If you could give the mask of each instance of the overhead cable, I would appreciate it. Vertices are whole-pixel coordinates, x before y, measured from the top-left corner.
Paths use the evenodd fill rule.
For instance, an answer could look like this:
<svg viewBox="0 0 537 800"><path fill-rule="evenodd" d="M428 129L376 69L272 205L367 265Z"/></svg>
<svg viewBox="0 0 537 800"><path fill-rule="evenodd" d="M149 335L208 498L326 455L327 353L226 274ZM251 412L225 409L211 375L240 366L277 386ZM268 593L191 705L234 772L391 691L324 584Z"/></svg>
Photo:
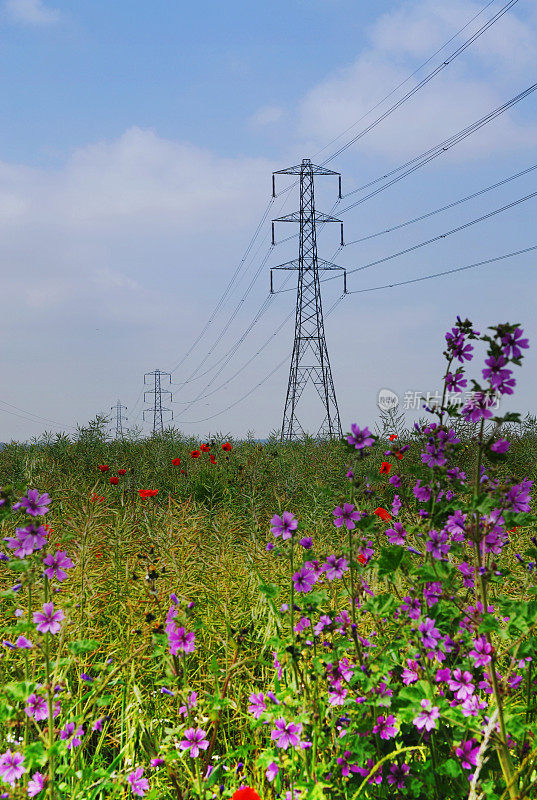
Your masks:
<svg viewBox="0 0 537 800"><path fill-rule="evenodd" d="M458 272L493 263L512 257L526 253L537 249L537 245L532 246L496 257L477 262L461 267L445 270L440 272L425 276L396 283L359 290L348 291L347 294L361 293L399 286L422 281L452 273Z"/></svg>

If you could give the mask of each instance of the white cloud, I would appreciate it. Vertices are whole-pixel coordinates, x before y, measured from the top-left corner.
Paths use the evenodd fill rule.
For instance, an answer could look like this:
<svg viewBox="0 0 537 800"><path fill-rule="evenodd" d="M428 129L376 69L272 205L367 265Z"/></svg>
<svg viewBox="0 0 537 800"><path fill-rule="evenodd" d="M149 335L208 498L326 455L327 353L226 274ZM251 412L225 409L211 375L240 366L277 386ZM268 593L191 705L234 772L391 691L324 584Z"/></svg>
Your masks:
<svg viewBox="0 0 537 800"><path fill-rule="evenodd" d="M440 54L372 113L367 113L375 105L476 14L481 6L466 0L455 0L445 5L430 0L406 3L400 8L381 17L370 31L370 46L360 54L354 63L335 72L309 91L299 106L297 132L310 140L324 144L364 117L358 125L337 143L342 144L373 121L392 104L414 86L493 14L492 8L478 18ZM386 156L395 160L411 155L436 144L508 100L528 85L527 68L537 57L537 41L534 31L510 13L496 23L472 46L401 107L353 146L356 152ZM516 123L516 116L508 112L450 152L450 157L459 159L537 145L537 125Z"/></svg>
<svg viewBox="0 0 537 800"><path fill-rule="evenodd" d="M143 314L160 320L173 314L178 301L177 283L182 280L202 296L203 281L225 280L234 265L221 257L224 242L232 253L240 252L269 199L271 172L276 166L263 158L222 158L195 146L161 138L155 132L134 127L114 141L105 141L75 150L61 169L50 171L0 163L0 260L7 268L9 279L2 287L2 306L12 319L25 308L59 313L77 303L82 312L93 306L96 313L110 320L137 322ZM187 305L190 288L181 295ZM175 291L167 291L171 281Z"/></svg>
<svg viewBox="0 0 537 800"><path fill-rule="evenodd" d="M279 121L283 115L283 109L276 106L264 106L257 110L250 119L250 123L260 127L272 124Z"/></svg>
<svg viewBox="0 0 537 800"><path fill-rule="evenodd" d="M59 10L49 8L44 5L43 0L6 0L4 8L12 20L25 24L32 25L44 25L53 24L59 21L61 17Z"/></svg>

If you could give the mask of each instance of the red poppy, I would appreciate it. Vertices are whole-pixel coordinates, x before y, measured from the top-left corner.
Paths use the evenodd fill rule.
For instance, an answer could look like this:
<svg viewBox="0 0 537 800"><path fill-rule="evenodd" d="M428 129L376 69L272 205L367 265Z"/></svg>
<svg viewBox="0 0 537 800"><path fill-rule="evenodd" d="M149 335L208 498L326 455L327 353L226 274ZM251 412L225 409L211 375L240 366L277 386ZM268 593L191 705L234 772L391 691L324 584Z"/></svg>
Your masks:
<svg viewBox="0 0 537 800"><path fill-rule="evenodd" d="M227 443L222 444L222 450L227 451L231 451L232 447L230 443L229 442L225 442Z"/></svg>
<svg viewBox="0 0 537 800"><path fill-rule="evenodd" d="M182 468L181 470L181 474L184 474L184 470Z"/></svg>
<svg viewBox="0 0 537 800"><path fill-rule="evenodd" d="M117 477L111 477L110 480L110 484L115 485L117 485L119 482L119 478Z"/></svg>
<svg viewBox="0 0 537 800"><path fill-rule="evenodd" d="M362 565L366 563L366 559L364 555L360 553L357 557L357 559Z"/></svg>
<svg viewBox="0 0 537 800"><path fill-rule="evenodd" d="M99 470L104 473L105 472L109 470L109 465L105 464L103 465L99 465Z"/></svg>
<svg viewBox="0 0 537 800"><path fill-rule="evenodd" d="M158 493L158 490L138 490L139 493L141 497L145 499L145 498L149 497L154 496Z"/></svg>
<svg viewBox="0 0 537 800"><path fill-rule="evenodd" d="M234 792L231 800L261 800L257 792L253 789L249 787L242 787Z"/></svg>
<svg viewBox="0 0 537 800"><path fill-rule="evenodd" d="M216 459L214 455L211 455L210 457L210 461L212 464L216 464Z"/></svg>
<svg viewBox="0 0 537 800"><path fill-rule="evenodd" d="M207 444L202 444L200 449L201 449L202 452L209 452L210 450L210 446Z"/></svg>
<svg viewBox="0 0 537 800"><path fill-rule="evenodd" d="M374 513L378 515L379 517L385 521L388 521L392 519L391 515L384 509L380 507L376 509L375 509Z"/></svg>
<svg viewBox="0 0 537 800"><path fill-rule="evenodd" d="M172 460L172 464L175 466L179 466L181 462L181 460L180 458L176 458Z"/></svg>
<svg viewBox="0 0 537 800"><path fill-rule="evenodd" d="M202 455L201 454L199 450L196 450L191 452L191 457L194 458L198 458Z"/></svg>
<svg viewBox="0 0 537 800"><path fill-rule="evenodd" d="M514 528L507 531L508 533L512 533L516 531L518 526L515 526Z"/></svg>
<svg viewBox="0 0 537 800"><path fill-rule="evenodd" d="M118 471L118 475L123 476L126 474L126 469L119 469Z"/></svg>
<svg viewBox="0 0 537 800"><path fill-rule="evenodd" d="M402 452L396 451L392 454L395 456L400 460L402 460L403 456Z"/></svg>
<svg viewBox="0 0 537 800"><path fill-rule="evenodd" d="M392 441L393 441L399 437L395 434L391 434L389 437L389 440Z"/></svg>
<svg viewBox="0 0 537 800"><path fill-rule="evenodd" d="M393 466L388 462L381 462L380 474L386 473L387 474L391 470L391 466Z"/></svg>

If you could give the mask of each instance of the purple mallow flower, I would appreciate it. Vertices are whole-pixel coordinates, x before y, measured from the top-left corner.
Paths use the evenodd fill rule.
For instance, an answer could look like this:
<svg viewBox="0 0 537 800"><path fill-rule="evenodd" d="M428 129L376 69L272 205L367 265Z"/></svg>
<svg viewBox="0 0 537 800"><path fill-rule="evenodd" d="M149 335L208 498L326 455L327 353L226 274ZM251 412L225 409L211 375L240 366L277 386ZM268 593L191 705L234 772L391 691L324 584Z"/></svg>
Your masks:
<svg viewBox="0 0 537 800"><path fill-rule="evenodd" d="M166 626L169 645L169 651L171 655L175 655L179 652L184 653L195 652L195 634L192 632L186 632L184 627L175 628L173 623L170 625Z"/></svg>
<svg viewBox="0 0 537 800"><path fill-rule="evenodd" d="M316 577L314 571L303 567L292 576L294 587L297 592L302 592L307 593L311 591L316 581Z"/></svg>
<svg viewBox="0 0 537 800"><path fill-rule="evenodd" d="M511 333L507 333L502 337L503 351L504 354L507 358L518 359L522 356L520 348L525 349L529 347L528 339L520 339L523 333L523 329L517 328Z"/></svg>
<svg viewBox="0 0 537 800"><path fill-rule="evenodd" d="M143 767L138 767L135 771L127 775L126 780L130 785L132 793L142 798L149 789L148 779L142 777L144 771Z"/></svg>
<svg viewBox="0 0 537 800"><path fill-rule="evenodd" d="M441 559L443 555L447 554L449 551L451 546L448 541L448 534L442 530L438 531L432 528L429 532L429 540L426 545L426 550L432 554L434 558Z"/></svg>
<svg viewBox="0 0 537 800"><path fill-rule="evenodd" d="M333 510L334 520L334 525L339 528L344 525L350 530L355 528L355 522L361 519L361 513L357 510L355 510L355 505L346 502L343 507L337 507Z"/></svg>
<svg viewBox="0 0 537 800"><path fill-rule="evenodd" d="M435 648L441 636L440 631L435 626L435 620L427 617L425 621L419 625L419 630L422 635L422 643L425 648Z"/></svg>
<svg viewBox="0 0 537 800"><path fill-rule="evenodd" d="M84 735L84 731L81 725L75 731L75 723L69 721L60 732L60 738L63 740L67 740L67 748L71 749L81 744L81 739L80 737Z"/></svg>
<svg viewBox="0 0 537 800"><path fill-rule="evenodd" d="M469 671L465 670L464 672L459 668L455 668L453 671L453 678L448 681L449 689L455 693L455 698L459 700L463 701L474 692L475 686L472 682L473 676Z"/></svg>
<svg viewBox="0 0 537 800"><path fill-rule="evenodd" d="M281 748L286 749L290 746L295 747L299 745L299 735L302 731L302 723L286 723L285 718L280 718L275 721L276 728L271 731L271 739L276 742L276 746Z"/></svg>
<svg viewBox="0 0 537 800"><path fill-rule="evenodd" d="M30 555L36 550L40 550L45 545L47 532L44 526L31 523L27 526L23 528L17 528L15 532L15 537L5 537L4 540L8 542L8 548L15 550L14 554L20 558Z"/></svg>
<svg viewBox="0 0 537 800"><path fill-rule="evenodd" d="M457 393L462 392L463 388L467 386L467 381L463 376L462 372L457 372L453 374L450 372L448 372L445 378L446 384L448 391L453 391Z"/></svg>
<svg viewBox="0 0 537 800"><path fill-rule="evenodd" d="M502 439L502 438L490 445L490 449L494 452L502 454L508 451L510 444L506 439Z"/></svg>
<svg viewBox="0 0 537 800"><path fill-rule="evenodd" d="M387 779L388 784L392 785L395 784L397 788L404 788L405 784L405 779L411 768L405 762L401 765L393 762L390 767Z"/></svg>
<svg viewBox="0 0 537 800"><path fill-rule="evenodd" d="M373 727L373 733L379 733L380 738L386 740L395 737L398 731L396 724L396 720L395 716L390 714L386 718L382 716L377 717L377 722Z"/></svg>
<svg viewBox="0 0 537 800"><path fill-rule="evenodd" d="M469 652L469 656L473 658L475 667L486 666L491 660L492 647L489 643L484 635L483 635L473 640L474 649Z"/></svg>
<svg viewBox="0 0 537 800"><path fill-rule="evenodd" d="M342 578L344 572L349 569L348 561L342 557L337 558L335 555L329 555L321 570L326 573L327 580L331 581L337 578Z"/></svg>
<svg viewBox="0 0 537 800"><path fill-rule="evenodd" d="M403 545L405 542L405 537L407 533L402 524L396 521L393 526L393 527L386 530L385 533L387 535L388 539L391 544L399 545Z"/></svg>
<svg viewBox="0 0 537 800"><path fill-rule="evenodd" d="M262 692L257 694L253 693L249 696L250 705L248 708L249 713L251 713L253 717L257 720L266 709L266 705L264 700L264 696Z"/></svg>
<svg viewBox="0 0 537 800"><path fill-rule="evenodd" d="M467 403L461 410L461 416L467 420L476 423L483 419L491 418L493 415L489 408L495 403L494 398L490 396L478 391Z"/></svg>
<svg viewBox="0 0 537 800"><path fill-rule="evenodd" d="M17 751L13 752L9 749L0 756L0 779L14 787L16 781L28 770L22 765L25 755Z"/></svg>
<svg viewBox="0 0 537 800"><path fill-rule="evenodd" d="M424 729L429 732L436 727L436 720L440 717L439 708L437 707L431 707L431 701L427 699L423 699L421 702L422 709L423 709L417 717L413 719L414 725L420 730Z"/></svg>
<svg viewBox="0 0 537 800"><path fill-rule="evenodd" d="M282 535L282 539L285 540L290 539L293 531L297 529L298 523L292 513L285 511L282 516L274 515L270 521L271 527L271 531L275 537Z"/></svg>
<svg viewBox="0 0 537 800"><path fill-rule="evenodd" d="M50 553L45 556L43 562L48 568L44 570L44 574L50 579L56 578L60 581L66 580L67 576L65 569L71 569L74 565L71 559L67 556L66 552L58 550L55 554Z"/></svg>
<svg viewBox="0 0 537 800"><path fill-rule="evenodd" d="M23 509L30 515L34 517L46 514L49 510L48 505L51 501L51 499L47 493L40 495L37 489L32 489L27 492L27 496L23 497L19 502L13 505L13 510Z"/></svg>
<svg viewBox="0 0 537 800"><path fill-rule="evenodd" d="M355 446L355 449L362 449L365 447L371 447L375 441L371 433L366 426L362 431L356 424L352 424L351 427L352 435L347 436L347 442L350 444Z"/></svg>
<svg viewBox="0 0 537 800"><path fill-rule="evenodd" d="M477 758L479 751L479 744L472 738L461 742L459 746L456 749L456 754L461 760L463 768L470 769L477 764Z"/></svg>
<svg viewBox="0 0 537 800"><path fill-rule="evenodd" d="M46 776L39 772L35 772L32 777L28 783L27 789L27 793L29 797L33 797L40 793L43 789L45 785Z"/></svg>
<svg viewBox="0 0 537 800"><path fill-rule="evenodd" d="M200 752L200 749L206 750L209 745L209 741L205 738L206 732L201 729L192 728L187 729L184 733L185 739L179 743L182 750L190 750L190 755L193 759L198 756Z"/></svg>
<svg viewBox="0 0 537 800"><path fill-rule="evenodd" d="M420 478L412 489L413 493L416 498L421 502L426 502L430 499L431 491L430 487L426 486L420 486L421 480Z"/></svg>
<svg viewBox="0 0 537 800"><path fill-rule="evenodd" d="M52 602L43 603L42 611L37 611L33 613L33 619L34 623L37 623L37 630L43 633L51 632L51 634L55 634L59 632L61 627L60 623L65 617L64 613L61 609L54 612L54 607Z"/></svg>

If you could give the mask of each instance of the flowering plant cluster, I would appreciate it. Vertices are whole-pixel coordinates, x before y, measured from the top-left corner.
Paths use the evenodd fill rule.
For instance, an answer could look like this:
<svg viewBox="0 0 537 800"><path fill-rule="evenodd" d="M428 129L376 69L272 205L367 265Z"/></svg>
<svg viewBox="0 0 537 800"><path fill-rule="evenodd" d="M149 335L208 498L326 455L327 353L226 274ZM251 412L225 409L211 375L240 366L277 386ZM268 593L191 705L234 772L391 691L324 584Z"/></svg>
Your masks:
<svg viewBox="0 0 537 800"><path fill-rule="evenodd" d="M410 446L398 447L393 433L379 471L387 480L373 514L357 510L356 500L375 494L370 483L380 475L366 464L378 443L368 429L353 425L346 442L358 463L349 469L350 497L334 509L334 525L345 534L338 553L316 553L313 537L302 537L296 517L288 510L271 518L271 533L281 544L268 543L267 550L288 556L290 564L290 601L279 608L280 618L289 617L292 640L287 647L274 638L275 692L252 692L249 710L259 726L267 725L275 749L264 754L267 781L279 780L278 791L288 785L306 799L317 785L330 786L331 797L385 797L396 788L398 797L429 798L525 798L537 790L537 726L533 709L536 682L531 670L536 657L537 589L533 570L537 557L537 539L532 536L525 553L509 560L509 534L515 526L535 525L537 518L529 512L532 482L500 479L499 469L511 444L498 435L503 422L519 422L519 415L492 416L490 400L494 393L512 394L515 383L509 364L519 365L528 343L518 325L499 325L482 337L469 321L460 319L447 335L445 389L441 404L428 409L439 421L415 429L423 438L420 468L396 473ZM462 363L472 360L473 340L480 338L488 344L482 385L473 379L474 398L461 408L445 402L446 391L460 391L467 384ZM461 443L449 420L457 416L476 425L477 461L475 476L469 477L456 464ZM501 590L509 579L523 585L524 598L515 600ZM484 421L494 422L494 430L485 436ZM270 598L276 587L262 587ZM366 483L356 477L360 469Z"/></svg>
<svg viewBox="0 0 537 800"><path fill-rule="evenodd" d="M64 548L49 553L50 526L41 523L53 501L33 488L22 496L11 486L0 490L0 521L19 519L13 535L4 537L8 553L0 553L1 568L17 573L17 581L0 599L14 605L26 593L28 610L16 607L4 649L13 662L13 681L0 688L0 721L15 725L24 717L24 737L11 737L0 756L0 796L92 800L122 784L127 796L155 798L163 795L150 781L156 770L165 770L177 800L220 798L235 800L333 800L407 798L414 800L521 800L535 795L537 757L534 662L537 656L536 537L528 537L526 550L511 557L510 532L537 523L530 509L531 480L507 479L500 474L511 444L499 435L503 422L518 422L518 415L493 416L490 400L494 393L512 394L515 383L510 365L519 366L528 343L518 325L502 324L481 337L469 321L459 319L446 337L445 393L440 403L427 408L438 420L415 429L422 438L419 467L405 467L411 445L401 445L394 432L377 468L370 467L380 443L368 429L353 424L345 442L353 461L348 472L349 490L332 511L332 522L340 543L333 553L324 551L291 510L280 508L270 519L269 559L278 554L290 569L285 587L260 581L260 589L275 616L277 633L267 642L272 685L256 684L254 671L243 712L253 737L240 747L241 760L230 770L237 753L213 754L223 748L218 736L230 682L248 630L232 631L237 649L222 686L202 697L189 683L190 670L196 670L204 653L194 603L172 592L165 622L154 635L154 656L162 658L167 676L159 681L160 693L174 703L174 716L162 735L144 729L144 751L135 764L117 766L124 749L108 768L80 767L77 757L90 746L100 749L112 718L102 710L118 669L110 658L81 673L78 680L88 686L84 705L74 701L66 680L78 657L98 649L98 642L84 639L69 643L69 655L61 658L72 608L56 598L75 565ZM488 345L482 384L473 379L474 396L461 407L446 400L446 392L461 392L468 382L464 370L478 338ZM458 417L476 426L476 474L468 477L456 462L462 444L449 420ZM158 490L138 490L142 497L155 496ZM506 589L516 580L516 600ZM364 499L374 511L358 510ZM493 430L485 433L485 421L493 423ZM18 673L24 656L24 678Z"/></svg>

